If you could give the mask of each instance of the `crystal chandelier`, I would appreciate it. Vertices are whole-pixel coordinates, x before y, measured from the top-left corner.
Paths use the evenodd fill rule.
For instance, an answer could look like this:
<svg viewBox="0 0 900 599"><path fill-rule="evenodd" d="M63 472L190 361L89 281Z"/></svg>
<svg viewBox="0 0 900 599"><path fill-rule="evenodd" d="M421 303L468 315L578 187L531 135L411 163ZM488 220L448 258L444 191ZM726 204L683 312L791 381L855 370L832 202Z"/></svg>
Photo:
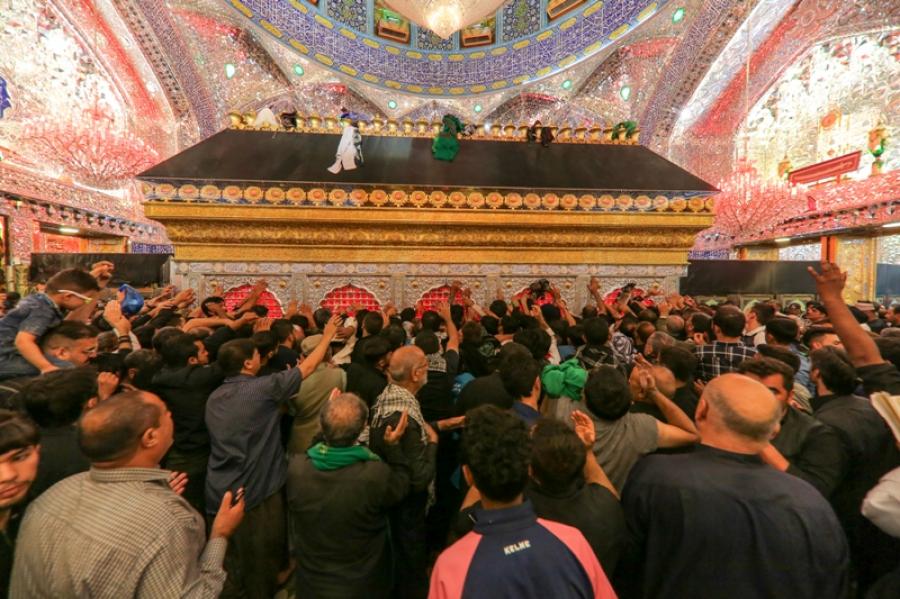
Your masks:
<svg viewBox="0 0 900 599"><path fill-rule="evenodd" d="M156 164L159 159L157 151L116 121L109 106L96 95L89 103L88 108L80 114L72 113L68 119L41 117L31 119L24 124L19 141L34 154L34 158L61 169L86 185L103 189L120 188L138 173Z"/></svg>
<svg viewBox="0 0 900 599"><path fill-rule="evenodd" d="M386 4L392 9L418 25L429 29L442 38L447 39L455 32L487 18L495 13L508 0L385 0Z"/></svg>
<svg viewBox="0 0 900 599"><path fill-rule="evenodd" d="M776 225L781 221L797 212L798 189L782 181L774 183L763 181L751 163L743 158L736 162L733 172L718 185L722 193L716 196L716 218L713 230L734 239L739 239L753 236Z"/></svg>

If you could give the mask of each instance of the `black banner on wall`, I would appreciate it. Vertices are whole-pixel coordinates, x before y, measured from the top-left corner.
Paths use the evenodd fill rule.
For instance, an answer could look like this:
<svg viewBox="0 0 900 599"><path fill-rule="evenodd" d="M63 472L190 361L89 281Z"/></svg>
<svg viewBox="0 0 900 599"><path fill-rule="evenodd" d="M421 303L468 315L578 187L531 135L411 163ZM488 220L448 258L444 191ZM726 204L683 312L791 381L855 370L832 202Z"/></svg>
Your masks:
<svg viewBox="0 0 900 599"><path fill-rule="evenodd" d="M146 287L154 285L165 285L168 281L168 261L171 256L156 254L75 254L38 253L33 254L29 272L29 280L35 282L44 282L59 271L69 268L81 268L89 270L94 263L107 260L115 265L114 276L109 286L116 286L126 283L136 287Z"/></svg>

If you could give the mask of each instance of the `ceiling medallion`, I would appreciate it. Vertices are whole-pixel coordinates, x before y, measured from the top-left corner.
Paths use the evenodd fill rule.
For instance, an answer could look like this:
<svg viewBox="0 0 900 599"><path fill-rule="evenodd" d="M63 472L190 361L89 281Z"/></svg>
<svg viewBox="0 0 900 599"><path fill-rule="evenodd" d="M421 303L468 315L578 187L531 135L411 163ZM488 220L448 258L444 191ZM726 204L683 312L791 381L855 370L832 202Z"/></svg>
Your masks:
<svg viewBox="0 0 900 599"><path fill-rule="evenodd" d="M386 4L392 9L422 27L428 28L443 39L448 39L456 32L468 26L479 22L496 13L507 0L385 0Z"/></svg>

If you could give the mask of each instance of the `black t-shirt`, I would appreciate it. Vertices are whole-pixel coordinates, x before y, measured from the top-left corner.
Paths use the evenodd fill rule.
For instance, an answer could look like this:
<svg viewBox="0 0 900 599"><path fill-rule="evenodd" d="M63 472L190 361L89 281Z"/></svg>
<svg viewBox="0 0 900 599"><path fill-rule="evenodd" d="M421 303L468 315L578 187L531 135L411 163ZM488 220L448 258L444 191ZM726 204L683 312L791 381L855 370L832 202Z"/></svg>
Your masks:
<svg viewBox="0 0 900 599"><path fill-rule="evenodd" d="M696 409L699 402L699 398L693 388L693 383L689 381L686 385L677 389L672 399L673 403L683 410L688 417L693 421L695 416Z"/></svg>
<svg viewBox="0 0 900 599"><path fill-rule="evenodd" d="M454 349L444 353L447 368L445 372L428 370L428 381L417 394L424 419L429 422L454 416L453 386L458 370L460 359L459 355Z"/></svg>
<svg viewBox="0 0 900 599"><path fill-rule="evenodd" d="M582 533L592 548L608 578L612 577L627 540L627 532L624 514L619 502L611 492L599 484L585 484L581 481L565 492L558 494L548 494L530 481L525 491L526 498L530 500L538 517L572 526ZM480 502L460 511L453 528L453 536L458 539L472 530L475 510L480 507Z"/></svg>
<svg viewBox="0 0 900 599"><path fill-rule="evenodd" d="M364 400L371 409L378 397L384 390L388 382L386 377L382 372L367 364L352 363L340 365L347 372L347 384L346 391L354 393Z"/></svg>
<svg viewBox="0 0 900 599"><path fill-rule="evenodd" d="M279 346L274 355L269 361L267 365L274 372L279 372L296 366L299 359L299 353L292 349L284 346Z"/></svg>
<svg viewBox="0 0 900 599"><path fill-rule="evenodd" d="M463 387L456 407L457 415L463 415L468 411L482 405L494 405L506 410L512 407L514 400L506 390L498 372L487 376L476 378Z"/></svg>
<svg viewBox="0 0 900 599"><path fill-rule="evenodd" d="M67 426L41 429L40 450L40 459L36 475L29 491L29 499L33 500L56 483L72 475L89 470L90 462L81 453L78 443L78 431L76 426L72 424Z"/></svg>

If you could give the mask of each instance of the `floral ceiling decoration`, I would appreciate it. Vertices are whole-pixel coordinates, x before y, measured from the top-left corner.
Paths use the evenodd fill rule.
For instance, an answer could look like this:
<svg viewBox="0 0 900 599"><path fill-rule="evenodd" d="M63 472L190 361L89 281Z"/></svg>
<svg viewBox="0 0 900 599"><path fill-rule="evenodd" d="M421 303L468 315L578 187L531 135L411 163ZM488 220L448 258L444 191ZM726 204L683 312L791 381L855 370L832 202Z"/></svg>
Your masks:
<svg viewBox="0 0 900 599"><path fill-rule="evenodd" d="M230 4L245 17L287 46L344 75L376 86L409 94L441 97L488 93L544 78L596 54L625 35L658 12L667 4L667 0L613 0L588 2L557 20L546 23L538 33L510 42L503 42L470 50L421 52L395 40L391 41L375 35L377 31L351 29L327 17L326 1L314 6L298 0L229 0Z"/></svg>

